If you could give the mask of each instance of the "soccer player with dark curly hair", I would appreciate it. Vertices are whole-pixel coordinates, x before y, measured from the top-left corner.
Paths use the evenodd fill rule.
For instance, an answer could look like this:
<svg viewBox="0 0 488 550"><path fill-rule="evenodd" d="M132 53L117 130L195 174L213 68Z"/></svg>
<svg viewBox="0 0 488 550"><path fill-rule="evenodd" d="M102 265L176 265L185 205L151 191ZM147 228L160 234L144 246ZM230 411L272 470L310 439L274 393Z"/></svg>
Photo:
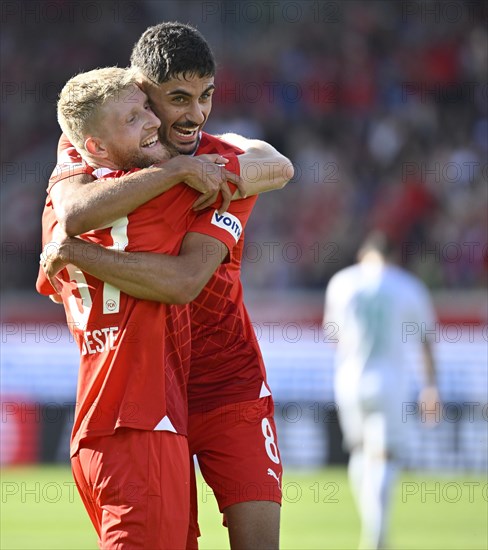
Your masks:
<svg viewBox="0 0 488 550"><path fill-rule="evenodd" d="M203 290L191 304L192 343L190 377L188 384L189 419L188 432L190 453L196 455L204 478L215 494L229 532L231 547L250 548L278 548L282 468L273 416L273 400L267 383L264 364L243 299L240 271L243 247L243 234L239 240L229 262L222 263ZM248 165L261 166L260 177L247 181L242 177L241 188L235 192L225 218L215 209L213 222L217 225L230 223L234 216L249 216L258 193L282 187L293 176L291 163L271 146L259 140L249 140L231 133L219 138L201 131L210 114L214 89L215 61L208 44L195 28L178 23L162 23L146 30L134 47L131 58L132 69L136 71L139 85L149 96L152 108L162 122L159 132L160 139L176 156L168 162L176 163L182 156L216 153L237 155L242 176ZM61 166L55 176L57 183L51 190L51 198L59 220L68 234L75 235L106 223L118 216L124 215L148 200L148 194L160 192L150 180L158 177L150 173L143 193L127 184L120 191L115 183L104 188L93 184L88 164L81 163L76 150L62 138L59 149ZM198 535L196 482L192 488L192 509L187 547L196 549ZM210 191L197 202L197 207L204 208L216 197Z"/></svg>

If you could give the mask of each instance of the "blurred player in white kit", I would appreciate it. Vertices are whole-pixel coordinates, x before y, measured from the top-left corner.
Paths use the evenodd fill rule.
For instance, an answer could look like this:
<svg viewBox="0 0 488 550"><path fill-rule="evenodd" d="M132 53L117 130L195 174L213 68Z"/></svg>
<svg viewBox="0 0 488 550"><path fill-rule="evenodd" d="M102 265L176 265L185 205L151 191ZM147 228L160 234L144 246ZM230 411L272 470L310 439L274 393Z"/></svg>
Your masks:
<svg viewBox="0 0 488 550"><path fill-rule="evenodd" d="M408 400L406 384L407 362L407 347L413 341L412 332L416 333L417 343L421 345L424 370L424 386L419 397L419 403L424 410L430 411L439 406L435 367L431 344L421 327L434 328L435 314L427 288L420 280L395 264L400 253L384 233L374 232L368 236L358 252L358 263L340 271L332 277L326 290L325 315L327 322L337 323L339 340L336 354L335 393L339 419L346 447L350 453L349 468L349 479L358 508L361 521L360 548L384 548L388 521L389 497L402 453L402 447L405 437L403 410ZM411 330L412 324L417 327L416 331Z"/></svg>

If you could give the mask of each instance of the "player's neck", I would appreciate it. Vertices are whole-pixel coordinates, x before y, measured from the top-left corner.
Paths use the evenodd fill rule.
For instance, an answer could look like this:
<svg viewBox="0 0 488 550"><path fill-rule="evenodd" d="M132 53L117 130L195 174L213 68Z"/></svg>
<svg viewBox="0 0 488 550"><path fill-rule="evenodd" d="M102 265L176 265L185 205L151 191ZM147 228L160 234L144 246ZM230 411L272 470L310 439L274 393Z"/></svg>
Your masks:
<svg viewBox="0 0 488 550"><path fill-rule="evenodd" d="M107 158L102 159L98 159L88 154L81 155L83 159L91 168L96 169L104 168L112 170L112 171L119 170L119 167L113 162Z"/></svg>
<svg viewBox="0 0 488 550"><path fill-rule="evenodd" d="M361 263L365 265L370 265L383 266L387 264L384 257L375 250L369 250L368 252L364 253L361 259Z"/></svg>

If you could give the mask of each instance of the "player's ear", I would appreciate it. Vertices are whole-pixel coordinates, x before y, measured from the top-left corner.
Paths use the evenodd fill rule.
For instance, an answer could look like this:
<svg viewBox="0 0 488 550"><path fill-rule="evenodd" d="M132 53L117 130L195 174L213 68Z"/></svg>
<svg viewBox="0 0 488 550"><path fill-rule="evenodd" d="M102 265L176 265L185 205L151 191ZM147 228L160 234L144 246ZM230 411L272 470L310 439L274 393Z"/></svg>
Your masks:
<svg viewBox="0 0 488 550"><path fill-rule="evenodd" d="M86 150L90 155L101 158L105 158L108 154L106 149L101 139L96 137L90 136L85 141L84 145Z"/></svg>

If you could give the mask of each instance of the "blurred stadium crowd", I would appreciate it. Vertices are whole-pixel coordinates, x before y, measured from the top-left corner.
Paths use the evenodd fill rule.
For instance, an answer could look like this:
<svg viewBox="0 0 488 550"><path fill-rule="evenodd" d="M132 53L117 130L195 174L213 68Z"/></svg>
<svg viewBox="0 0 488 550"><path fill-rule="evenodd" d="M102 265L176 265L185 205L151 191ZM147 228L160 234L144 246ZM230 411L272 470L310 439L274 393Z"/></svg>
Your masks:
<svg viewBox="0 0 488 550"><path fill-rule="evenodd" d="M112 64L127 65L133 44L145 28L162 20L178 20L196 25L212 46L218 62L214 108L206 129L212 133L227 130L267 140L292 159L296 167L295 179L282 191L261 196L247 230L245 285L253 288L282 287L324 288L332 273L352 262L357 245L369 227L383 227L402 243L403 261L433 288L481 288L487 279L488 80L487 4L483 2L319 2L160 2L144 1L70 2L58 0L50 2L2 2L2 111L1 115L3 290L33 289L36 274L40 239L40 216L59 132L55 117L55 99L65 81L79 71Z"/></svg>

